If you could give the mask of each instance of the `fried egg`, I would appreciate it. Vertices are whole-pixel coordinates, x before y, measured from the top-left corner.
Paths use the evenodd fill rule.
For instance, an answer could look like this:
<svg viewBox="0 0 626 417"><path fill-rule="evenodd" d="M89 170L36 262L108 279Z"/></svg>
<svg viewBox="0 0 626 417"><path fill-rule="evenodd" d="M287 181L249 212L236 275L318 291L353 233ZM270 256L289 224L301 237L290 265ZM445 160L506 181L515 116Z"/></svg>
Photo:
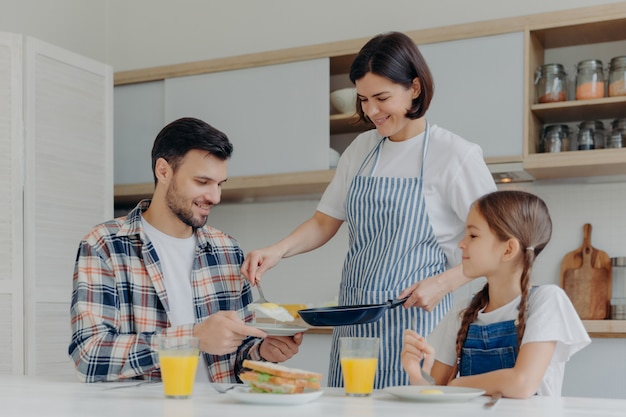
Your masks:
<svg viewBox="0 0 626 417"><path fill-rule="evenodd" d="M273 303L253 303L248 306L251 311L255 311L275 320L284 322L287 321L293 321L294 317L283 307L277 304Z"/></svg>

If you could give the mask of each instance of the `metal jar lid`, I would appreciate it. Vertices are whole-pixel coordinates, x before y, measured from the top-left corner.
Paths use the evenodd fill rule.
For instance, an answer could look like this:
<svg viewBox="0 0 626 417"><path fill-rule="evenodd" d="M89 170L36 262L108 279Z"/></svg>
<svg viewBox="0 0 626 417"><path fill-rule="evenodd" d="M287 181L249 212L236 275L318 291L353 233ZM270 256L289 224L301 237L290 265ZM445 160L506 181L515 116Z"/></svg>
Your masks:
<svg viewBox="0 0 626 417"><path fill-rule="evenodd" d="M577 68L579 70L594 70L598 69L602 70L603 68L603 64L601 60L593 59L586 59L588 60L583 60L578 63Z"/></svg>
<svg viewBox="0 0 626 417"><path fill-rule="evenodd" d="M611 59L609 66L609 67L612 71L614 69L626 67L626 56L619 56Z"/></svg>
<svg viewBox="0 0 626 417"><path fill-rule="evenodd" d="M622 129L626 130L626 118L621 118L619 119L615 119L612 123L612 128L615 129Z"/></svg>
<svg viewBox="0 0 626 417"><path fill-rule="evenodd" d="M612 266L625 267L626 267L626 256L622 257L613 257L611 258Z"/></svg>

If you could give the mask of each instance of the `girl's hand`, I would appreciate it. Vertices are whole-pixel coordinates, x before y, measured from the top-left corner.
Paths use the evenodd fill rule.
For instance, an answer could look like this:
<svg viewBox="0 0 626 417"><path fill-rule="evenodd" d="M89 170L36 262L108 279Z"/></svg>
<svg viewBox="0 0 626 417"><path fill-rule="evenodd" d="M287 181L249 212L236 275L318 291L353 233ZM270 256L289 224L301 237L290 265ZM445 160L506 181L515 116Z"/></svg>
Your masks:
<svg viewBox="0 0 626 417"><path fill-rule="evenodd" d="M401 362L403 367L408 374L412 385L429 385L429 383L422 377L420 367L427 373L430 374L435 358L434 348L426 342L426 339L411 329L405 329L403 339L403 346L401 354Z"/></svg>

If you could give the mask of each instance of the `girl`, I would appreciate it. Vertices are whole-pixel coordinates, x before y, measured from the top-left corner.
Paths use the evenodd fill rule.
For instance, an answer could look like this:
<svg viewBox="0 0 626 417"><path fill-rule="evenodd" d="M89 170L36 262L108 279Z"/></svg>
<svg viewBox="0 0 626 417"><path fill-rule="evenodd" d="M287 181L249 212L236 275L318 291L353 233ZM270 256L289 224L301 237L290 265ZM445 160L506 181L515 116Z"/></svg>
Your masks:
<svg viewBox="0 0 626 417"><path fill-rule="evenodd" d="M466 222L465 235L459 245L462 252L462 265L464 274L469 277L486 277L487 283L465 308L455 308L448 313L429 337L429 343L413 330L405 330L401 360L412 384L427 384L421 375L420 364L424 371L432 374L437 384L480 388L491 394L499 392L508 397L525 398L535 394L560 396L565 362L570 356L591 342L572 304L562 289L556 285L530 286L531 268L536 257L544 248L551 237L552 225L546 203L536 196L522 191L498 191L483 196L472 205Z"/></svg>

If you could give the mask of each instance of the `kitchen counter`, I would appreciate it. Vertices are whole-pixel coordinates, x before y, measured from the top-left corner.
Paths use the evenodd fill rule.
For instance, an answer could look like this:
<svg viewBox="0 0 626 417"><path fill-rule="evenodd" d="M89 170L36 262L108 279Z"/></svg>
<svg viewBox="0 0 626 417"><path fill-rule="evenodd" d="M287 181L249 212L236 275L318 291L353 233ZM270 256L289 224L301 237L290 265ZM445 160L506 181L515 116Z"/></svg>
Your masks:
<svg viewBox="0 0 626 417"><path fill-rule="evenodd" d="M209 416L293 417L322 416L393 416L397 417L434 416L484 416L486 411L483 405L489 398L483 395L467 402L453 403L442 402L434 403L402 401L383 391L375 391L372 397L358 398L346 397L340 388L324 388L322 396L312 402L300 405L252 404L241 403L229 394L219 394L207 383L197 383L193 398L184 400L164 399L161 383L155 383L136 386L137 382L85 384L69 379L22 376L0 376L0 401L3 416L43 417L106 416L192 417ZM626 400L595 398L557 397L533 397L526 400L502 399L491 413L500 417L556 416L623 416L626 408Z"/></svg>

